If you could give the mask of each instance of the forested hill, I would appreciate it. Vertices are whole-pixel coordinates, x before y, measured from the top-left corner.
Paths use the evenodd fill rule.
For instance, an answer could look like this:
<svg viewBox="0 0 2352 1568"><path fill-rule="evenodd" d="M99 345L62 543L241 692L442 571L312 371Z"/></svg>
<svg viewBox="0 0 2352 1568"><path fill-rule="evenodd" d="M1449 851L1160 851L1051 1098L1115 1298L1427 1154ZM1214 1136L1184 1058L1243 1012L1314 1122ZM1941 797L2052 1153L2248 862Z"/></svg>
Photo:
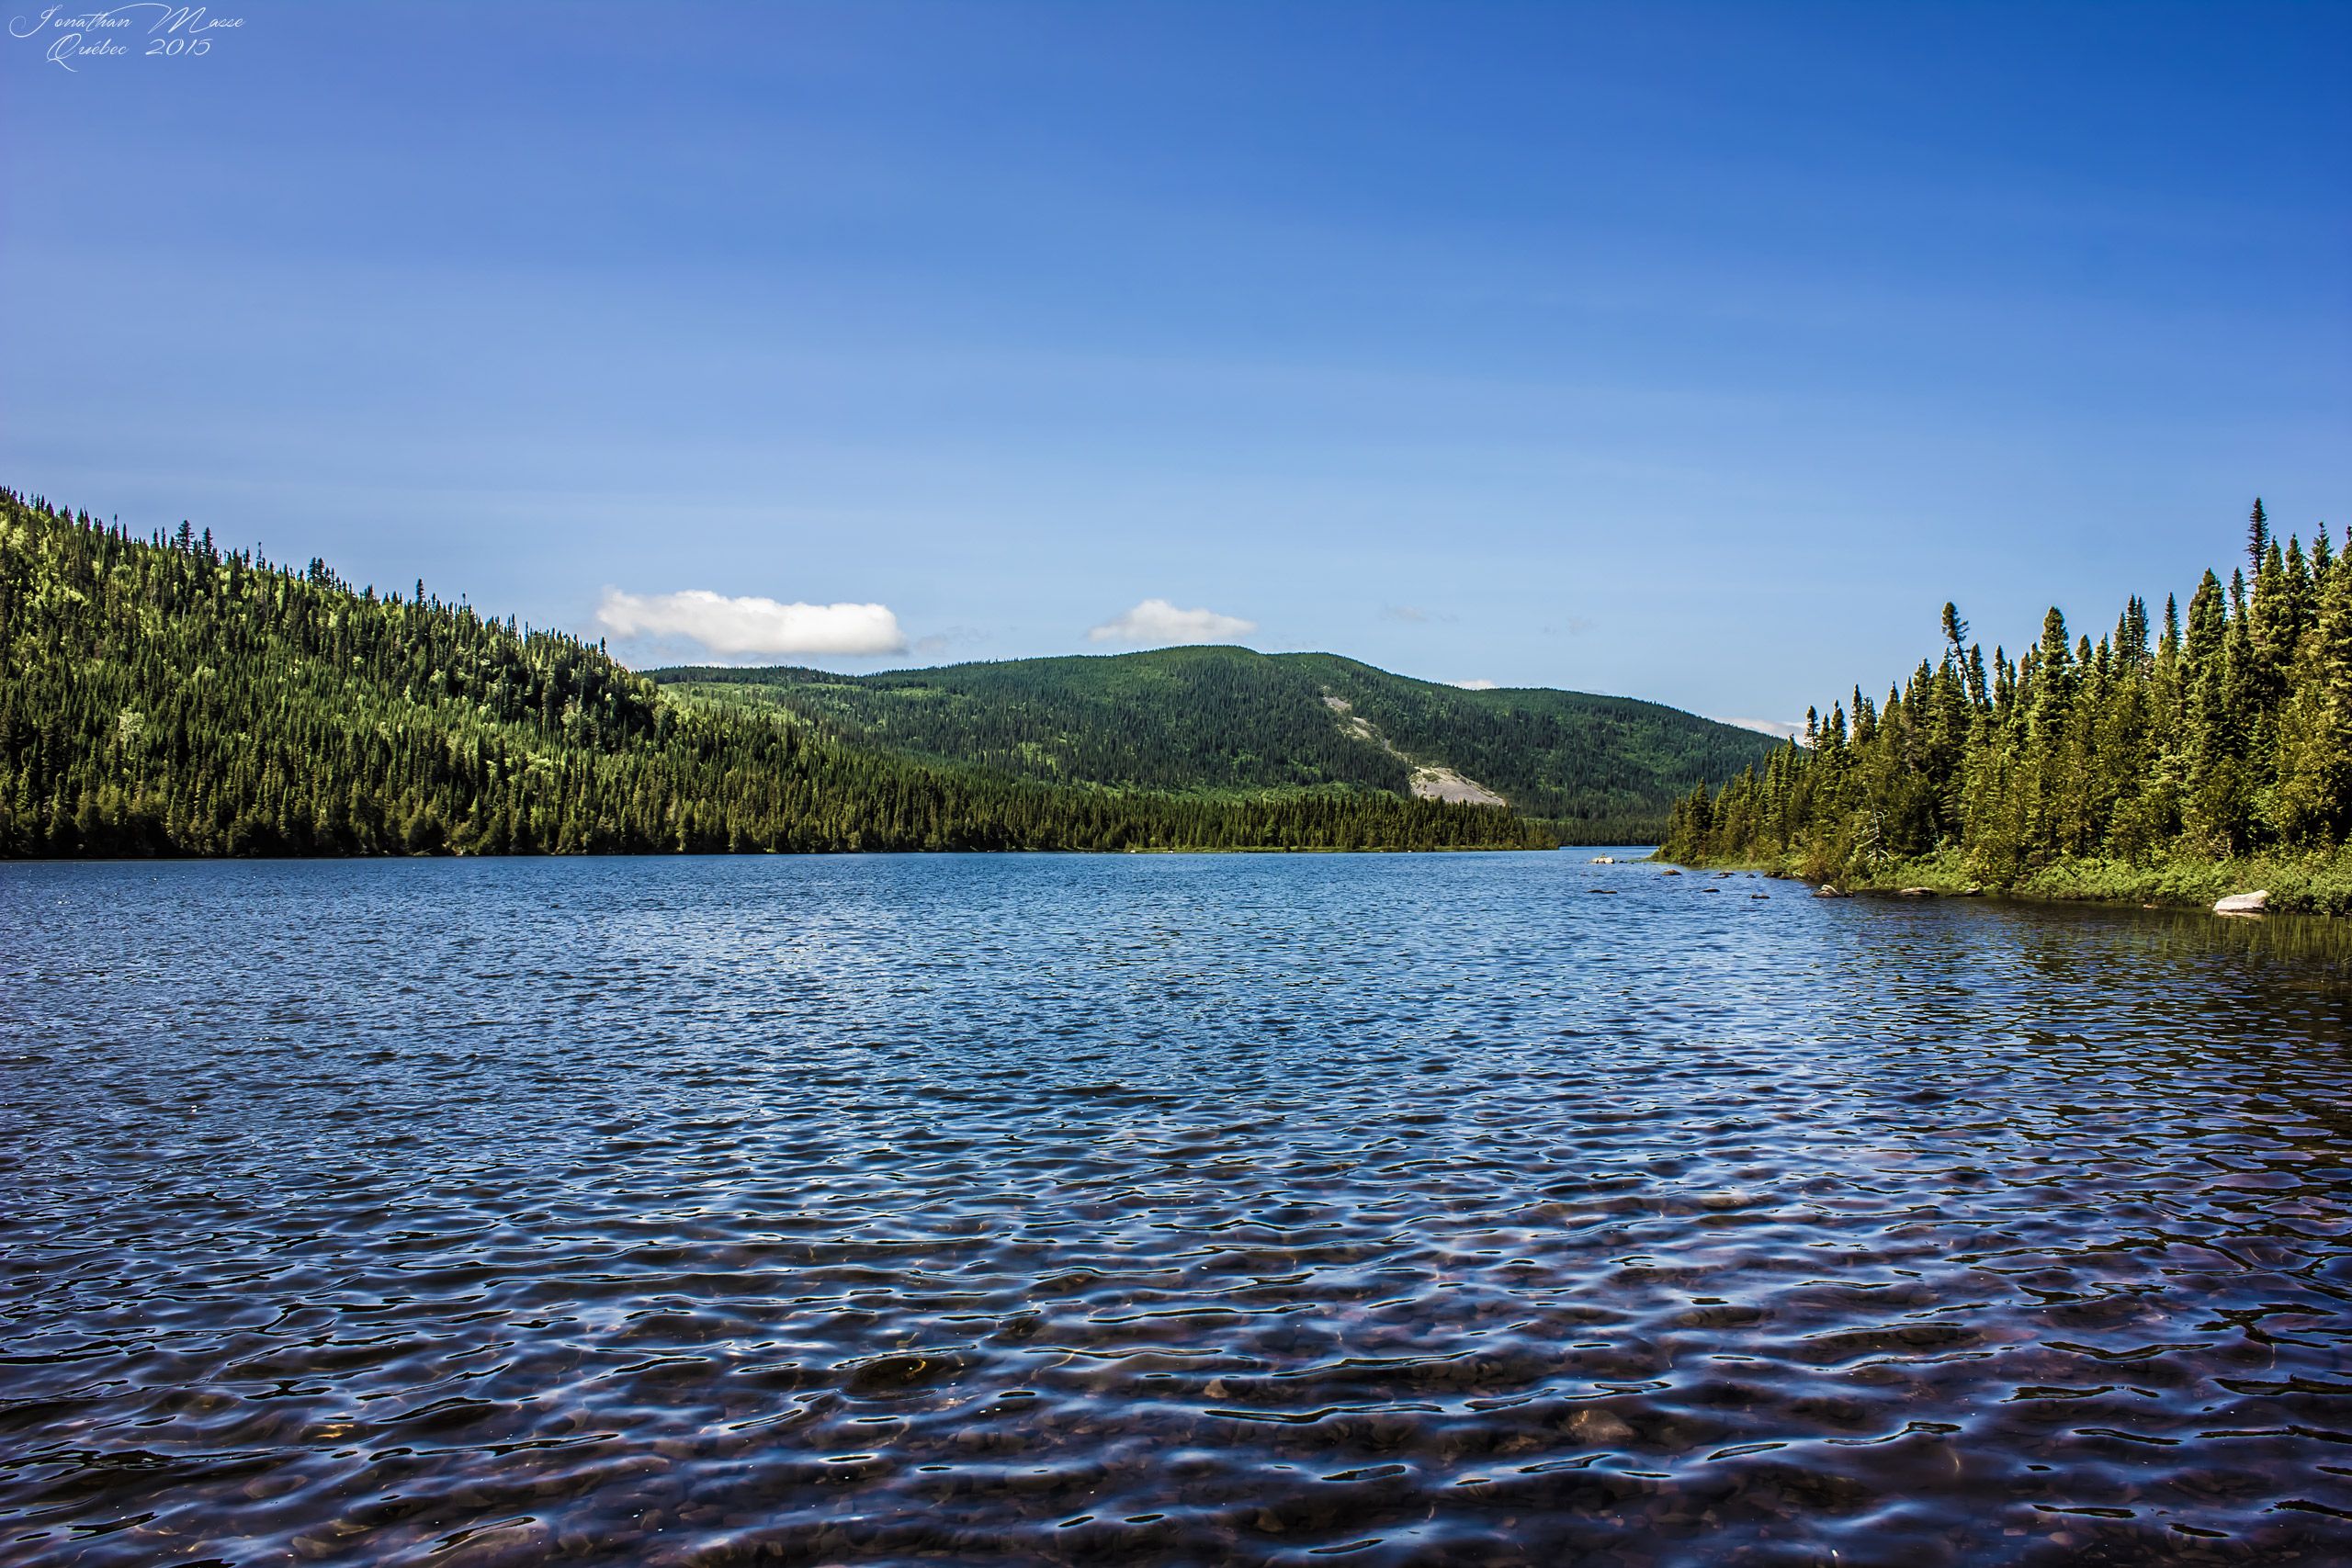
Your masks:
<svg viewBox="0 0 2352 1568"><path fill-rule="evenodd" d="M2095 644L2052 607L2035 641L2014 662L1997 645L1988 659L1951 604L1944 606L1945 648L1877 703L1857 690L1818 724L1810 749L1787 747L1713 795L1697 790L1677 809L1663 855L1685 863L1756 863L1859 885L1982 886L2060 895L2206 900L2222 892L2264 887L2284 907L2352 913L2352 570L2320 527L2307 554L2298 536L2280 545L2258 500L2248 521L2246 561L2224 581L2209 570L2183 606L2168 597L2159 618L2135 597Z"/></svg>
<svg viewBox="0 0 2352 1568"><path fill-rule="evenodd" d="M663 683L708 696L783 708L851 739L923 759L960 761L1043 780L1191 792L1246 791L1335 784L1391 793L1472 784L1501 796L1519 813L1550 820L1572 841L1654 841L1674 801L1700 784L1720 784L1774 749L1768 738L1648 702L1541 689L1473 691L1404 678L1328 653L1268 655L1231 647L1192 647L1124 655L1038 659L849 677L807 669L679 668L652 672Z"/></svg>
<svg viewBox="0 0 2352 1568"><path fill-rule="evenodd" d="M1549 846L1552 835L1501 810L1336 789L1295 789L1233 798L1042 784L964 767L928 765L830 737L789 715L677 697L571 637L522 629L459 604L353 589L318 559L299 572L215 546L209 533L143 540L0 491L0 852L10 855L759 851L970 848L1423 848Z"/></svg>

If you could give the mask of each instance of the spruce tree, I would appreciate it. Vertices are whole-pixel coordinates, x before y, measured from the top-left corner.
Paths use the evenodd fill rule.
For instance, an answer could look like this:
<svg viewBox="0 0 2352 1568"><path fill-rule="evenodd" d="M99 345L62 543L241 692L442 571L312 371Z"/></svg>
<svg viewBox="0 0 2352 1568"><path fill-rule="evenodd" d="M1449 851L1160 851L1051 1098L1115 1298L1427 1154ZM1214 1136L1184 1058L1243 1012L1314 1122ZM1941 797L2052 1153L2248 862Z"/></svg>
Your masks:
<svg viewBox="0 0 2352 1568"><path fill-rule="evenodd" d="M2038 640L2014 663L1996 647L1986 676L1977 649L1964 664L1951 647L1956 610L1947 607L1943 659L1914 671L1878 712L1856 692L1852 742L1839 745L1839 718L1792 764L1736 778L1717 797L1706 852L1726 857L1785 860L1814 875L1870 878L1895 856L1953 851L1987 884L2010 884L2071 856L2095 856L2141 865L2196 865L2253 851L2340 857L2352 840L2352 571L2324 529L2306 554L2297 536L2279 542L2257 509L2249 563L2224 581L2208 570L2186 604L2168 595L2153 650L2148 604L2128 596L2111 634L2095 642L2071 632L2053 608ZM1745 811L1757 795L1783 799L1780 813ZM1962 689L1968 705L1955 709L1948 694Z"/></svg>

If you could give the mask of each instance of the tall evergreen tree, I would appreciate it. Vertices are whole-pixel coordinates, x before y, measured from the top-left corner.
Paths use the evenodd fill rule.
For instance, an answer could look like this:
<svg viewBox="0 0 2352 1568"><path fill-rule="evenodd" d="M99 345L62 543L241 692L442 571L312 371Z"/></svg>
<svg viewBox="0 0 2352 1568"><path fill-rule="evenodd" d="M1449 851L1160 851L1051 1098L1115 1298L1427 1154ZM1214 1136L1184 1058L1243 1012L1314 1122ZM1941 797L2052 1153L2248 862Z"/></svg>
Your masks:
<svg viewBox="0 0 2352 1568"><path fill-rule="evenodd" d="M317 560L300 572L219 545L189 525L143 543L0 491L0 853L19 855L697 852L946 849L1407 848L1549 845L1555 835L1508 812L1330 785L1218 795L1053 785L859 749L786 714L673 697L582 640L486 618L466 604L353 591Z"/></svg>
<svg viewBox="0 0 2352 1568"><path fill-rule="evenodd" d="M1945 606L1943 662L1919 666L1871 722L1858 692L1850 742L1836 725L1725 785L1706 810L1679 808L1664 852L1676 859L1792 862L1815 875L1868 878L1898 857L1954 853L1986 885L2012 885L2064 860L2100 858L2137 867L2199 865L2254 851L2339 856L2352 841L2352 573L2322 530L2307 556L2296 536L2279 544L2257 502L2248 528L2252 575L2206 573L2183 608L2169 595L2153 650L2146 604L2130 597L2110 635L2095 645L2070 633L2061 611L2050 610L2038 642L2013 664L1996 647L1986 680L1979 655L1963 670L1953 655L1955 609ZM1747 809L1747 801L1776 792L1795 805L1779 815ZM1917 809L1923 791L1936 802L1930 814Z"/></svg>

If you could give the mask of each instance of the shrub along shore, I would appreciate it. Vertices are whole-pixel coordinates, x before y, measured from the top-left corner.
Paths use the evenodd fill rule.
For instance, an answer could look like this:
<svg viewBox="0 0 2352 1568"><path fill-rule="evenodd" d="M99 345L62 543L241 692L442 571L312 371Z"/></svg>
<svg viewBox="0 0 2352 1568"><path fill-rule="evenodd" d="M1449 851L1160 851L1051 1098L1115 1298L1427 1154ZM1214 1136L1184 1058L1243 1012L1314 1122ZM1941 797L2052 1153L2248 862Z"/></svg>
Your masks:
<svg viewBox="0 0 2352 1568"><path fill-rule="evenodd" d="M1861 874L1817 862L1792 859L1678 861L1681 864L1754 871L1853 892L1891 892L1917 886L1945 896L1993 893L2020 897L2206 908L2224 895L2259 889L2272 894L2270 908L2282 912L2352 915L2352 847L2330 854L2303 857L2278 855L2135 865L2110 860L2072 859L2053 863L2013 883L1992 886L1973 874L1965 856L1951 852L1912 860L1890 860ZM1659 860L1677 860L1660 851Z"/></svg>

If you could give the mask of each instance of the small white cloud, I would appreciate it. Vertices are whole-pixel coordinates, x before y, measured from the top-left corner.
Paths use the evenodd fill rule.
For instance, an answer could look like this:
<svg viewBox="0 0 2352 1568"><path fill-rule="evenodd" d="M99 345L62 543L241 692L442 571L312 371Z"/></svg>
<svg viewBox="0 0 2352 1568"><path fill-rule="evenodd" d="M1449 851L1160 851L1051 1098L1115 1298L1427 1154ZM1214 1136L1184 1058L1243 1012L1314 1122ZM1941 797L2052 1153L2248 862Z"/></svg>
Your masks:
<svg viewBox="0 0 2352 1568"><path fill-rule="evenodd" d="M1801 735L1804 729L1804 723L1749 718L1731 717L1717 720L1720 722L1784 739L1793 738Z"/></svg>
<svg viewBox="0 0 2352 1568"><path fill-rule="evenodd" d="M1256 622L1204 608L1182 609L1164 599L1147 599L1118 616L1089 629L1088 638L1096 642L1113 641L1136 644L1216 643L1234 641L1258 629Z"/></svg>
<svg viewBox="0 0 2352 1568"><path fill-rule="evenodd" d="M1448 683L1462 689L1475 691L1487 691L1499 689L1499 683L1493 680L1479 678L1453 681Z"/></svg>
<svg viewBox="0 0 2352 1568"><path fill-rule="evenodd" d="M983 643L989 640L988 633L968 626L956 626L914 639L911 646L914 652L928 657L939 655L957 647Z"/></svg>
<svg viewBox="0 0 2352 1568"><path fill-rule="evenodd" d="M597 623L614 636L685 638L722 656L752 654L880 654L904 652L907 643L894 612L880 604L787 604L759 596L728 597L704 589L640 596L607 588L596 615Z"/></svg>

